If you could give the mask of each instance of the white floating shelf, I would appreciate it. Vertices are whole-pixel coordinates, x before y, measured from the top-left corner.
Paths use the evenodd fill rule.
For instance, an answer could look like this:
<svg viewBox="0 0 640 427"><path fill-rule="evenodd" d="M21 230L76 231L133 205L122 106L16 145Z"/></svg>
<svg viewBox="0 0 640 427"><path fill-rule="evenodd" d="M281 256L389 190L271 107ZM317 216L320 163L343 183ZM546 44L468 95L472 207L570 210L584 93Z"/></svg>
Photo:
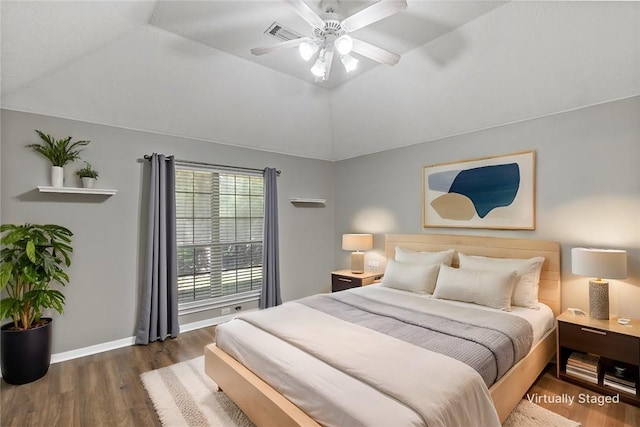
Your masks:
<svg viewBox="0 0 640 427"><path fill-rule="evenodd" d="M45 193L55 193L78 194L105 195L110 196L116 194L117 190L112 189L92 188L61 187L42 186L38 186L38 191Z"/></svg>
<svg viewBox="0 0 640 427"><path fill-rule="evenodd" d="M290 198L289 201L294 204L314 204L325 205L326 201L326 199L314 198L308 198L297 197L293 198Z"/></svg>

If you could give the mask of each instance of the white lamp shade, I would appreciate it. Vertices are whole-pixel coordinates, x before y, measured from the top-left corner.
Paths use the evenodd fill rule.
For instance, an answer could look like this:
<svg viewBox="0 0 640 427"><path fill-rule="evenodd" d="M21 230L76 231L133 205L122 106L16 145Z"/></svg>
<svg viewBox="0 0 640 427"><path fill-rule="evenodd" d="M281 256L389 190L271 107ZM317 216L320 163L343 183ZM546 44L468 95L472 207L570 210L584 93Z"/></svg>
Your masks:
<svg viewBox="0 0 640 427"><path fill-rule="evenodd" d="M309 61L318 50L318 45L314 43L313 43L304 42L299 45L299 52L301 56L305 61Z"/></svg>
<svg viewBox="0 0 640 427"><path fill-rule="evenodd" d="M372 234L342 234L342 249L350 251L359 251L372 249L373 245L373 239Z"/></svg>
<svg viewBox="0 0 640 427"><path fill-rule="evenodd" d="M626 251L622 250L590 249L591 248L573 248L571 253L572 255L572 273L584 276L611 279L623 279L627 277L627 260Z"/></svg>
<svg viewBox="0 0 640 427"><path fill-rule="evenodd" d="M350 36L346 35L342 35L335 40L334 45L337 51L342 55L346 55L350 53L353 47L353 40Z"/></svg>
<svg viewBox="0 0 640 427"><path fill-rule="evenodd" d="M355 70L356 69L358 64L358 60L352 56L348 54L341 57L341 61L343 64L347 73L348 73Z"/></svg>
<svg viewBox="0 0 640 427"><path fill-rule="evenodd" d="M326 72L326 63L323 56L321 54L316 61L311 69L312 74L317 77L324 77L324 76Z"/></svg>

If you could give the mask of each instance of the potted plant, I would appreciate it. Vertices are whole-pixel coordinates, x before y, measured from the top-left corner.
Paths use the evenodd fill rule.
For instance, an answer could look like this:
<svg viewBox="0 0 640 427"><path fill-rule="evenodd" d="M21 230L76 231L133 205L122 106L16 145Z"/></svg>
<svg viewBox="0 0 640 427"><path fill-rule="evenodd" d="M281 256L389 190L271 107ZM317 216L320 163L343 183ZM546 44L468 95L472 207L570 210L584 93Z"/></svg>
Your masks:
<svg viewBox="0 0 640 427"><path fill-rule="evenodd" d="M52 163L51 184L54 187L62 187L64 174L63 168L66 164L79 158L79 155L82 150L80 147L88 145L90 141L83 140L79 141L71 142L71 135L64 139L57 140L53 137L38 130L35 130L43 142L42 144L29 144L26 148L30 148L46 157Z"/></svg>
<svg viewBox="0 0 640 427"><path fill-rule="evenodd" d="M78 176L82 179L83 187L86 188L94 188L95 182L99 175L97 171L92 168L91 164L85 161L85 166L77 171L76 174Z"/></svg>
<svg viewBox="0 0 640 427"><path fill-rule="evenodd" d="M21 225L5 224L0 227L2 249L0 253L0 288L5 296L0 301L0 320L8 319L12 321L0 327L1 353L1 369L3 378L10 384L22 384L36 380L45 375L49 367L51 355L52 318L42 316L45 309L53 309L62 315L65 298L61 291L51 288L52 283L56 282L64 286L70 280L64 269L70 265L69 255L73 252L70 245L72 232L62 226L27 224Z"/></svg>

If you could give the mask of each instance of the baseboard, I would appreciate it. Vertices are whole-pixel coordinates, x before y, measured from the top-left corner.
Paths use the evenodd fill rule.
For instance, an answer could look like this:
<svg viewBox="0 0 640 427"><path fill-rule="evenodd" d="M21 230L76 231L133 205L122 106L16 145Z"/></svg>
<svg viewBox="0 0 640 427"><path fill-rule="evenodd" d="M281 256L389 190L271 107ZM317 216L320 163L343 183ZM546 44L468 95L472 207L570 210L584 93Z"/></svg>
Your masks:
<svg viewBox="0 0 640 427"><path fill-rule="evenodd" d="M211 326L226 322L232 319L240 313L233 313L230 314L200 321L188 323L180 326L180 332L182 333ZM252 311L256 311L259 309L255 308L256 309L244 310L243 309L242 313L247 313Z"/></svg>
<svg viewBox="0 0 640 427"><path fill-rule="evenodd" d="M128 346L135 344L135 337L130 337L108 342L90 346L68 351L54 354L52 354L51 359L52 364L74 359L87 356L112 350Z"/></svg>
<svg viewBox="0 0 640 427"><path fill-rule="evenodd" d="M74 359L133 345L135 344L135 337L130 337L99 344L59 353L53 354L50 360L52 364ZM182 333L211 326L225 322L235 317L236 313L198 321L180 325L180 332ZM243 313L257 310L257 309L243 311Z"/></svg>

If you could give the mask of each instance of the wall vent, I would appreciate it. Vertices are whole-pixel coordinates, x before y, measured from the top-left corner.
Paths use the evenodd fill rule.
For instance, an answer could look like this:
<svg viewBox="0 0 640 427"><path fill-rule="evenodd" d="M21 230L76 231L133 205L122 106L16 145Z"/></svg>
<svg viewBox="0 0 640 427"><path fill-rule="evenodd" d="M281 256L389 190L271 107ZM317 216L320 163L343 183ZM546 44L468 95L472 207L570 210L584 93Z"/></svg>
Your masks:
<svg viewBox="0 0 640 427"><path fill-rule="evenodd" d="M265 31L264 33L281 41L287 41L303 37L304 36L290 29L284 27L276 22L273 22Z"/></svg>

